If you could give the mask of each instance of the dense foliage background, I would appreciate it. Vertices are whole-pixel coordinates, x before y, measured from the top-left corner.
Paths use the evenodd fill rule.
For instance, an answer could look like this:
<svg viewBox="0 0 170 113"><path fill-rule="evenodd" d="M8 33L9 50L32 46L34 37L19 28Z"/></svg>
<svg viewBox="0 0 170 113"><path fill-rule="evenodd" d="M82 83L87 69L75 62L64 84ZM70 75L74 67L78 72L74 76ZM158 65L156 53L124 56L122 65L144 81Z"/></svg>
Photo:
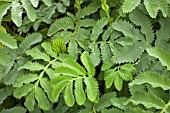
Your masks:
<svg viewBox="0 0 170 113"><path fill-rule="evenodd" d="M170 0L0 0L0 91L0 113L77 113L170 113L170 22Z"/></svg>

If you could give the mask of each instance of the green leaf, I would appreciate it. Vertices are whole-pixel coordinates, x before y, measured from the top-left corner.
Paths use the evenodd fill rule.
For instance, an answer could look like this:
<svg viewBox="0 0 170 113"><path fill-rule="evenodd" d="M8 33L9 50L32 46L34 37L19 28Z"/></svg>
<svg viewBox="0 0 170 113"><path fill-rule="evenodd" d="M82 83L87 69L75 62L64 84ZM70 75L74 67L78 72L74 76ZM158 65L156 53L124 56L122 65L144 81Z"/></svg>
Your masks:
<svg viewBox="0 0 170 113"><path fill-rule="evenodd" d="M115 51L115 53L113 57L112 56L112 61L116 63L120 63L118 64L128 62L134 62L141 56L145 49L145 45L143 43L137 42L136 44L131 46L132 45L128 46L124 46Z"/></svg>
<svg viewBox="0 0 170 113"><path fill-rule="evenodd" d="M125 110L127 107L125 103L128 101L128 98L122 97L118 97L120 98L116 97L112 99L111 100L112 105L120 109Z"/></svg>
<svg viewBox="0 0 170 113"><path fill-rule="evenodd" d="M161 99L157 97L156 96L149 93L144 92L140 91L138 91L134 93L134 96L133 94L130 100L136 105L137 104L141 104L148 108L155 107L157 109L164 109L165 105L165 102Z"/></svg>
<svg viewBox="0 0 170 113"><path fill-rule="evenodd" d="M6 94L5 89L0 89L0 95L1 93L0 98L0 104L2 104L4 100L8 97L7 92Z"/></svg>
<svg viewBox="0 0 170 113"><path fill-rule="evenodd" d="M170 84L170 79L164 75L161 75L157 73L153 72L146 72L142 73L136 77L137 78L130 83L129 82L129 86L138 85L145 84L143 83L148 83L152 85L152 87L156 88L154 87L160 87L164 89L164 90L168 90L170 89L170 85L169 82Z"/></svg>
<svg viewBox="0 0 170 113"><path fill-rule="evenodd" d="M11 36L9 34L5 33L0 30L0 42L4 44L8 47L12 49L17 49L17 43L15 39Z"/></svg>
<svg viewBox="0 0 170 113"><path fill-rule="evenodd" d="M3 64L1 65L7 66L10 62L10 56L7 54L5 49L0 49L0 64Z"/></svg>
<svg viewBox="0 0 170 113"><path fill-rule="evenodd" d="M48 62L50 61L50 57L44 53L43 53L37 48L33 48L30 50L26 51L26 54L32 56L34 60L35 59L41 59Z"/></svg>
<svg viewBox="0 0 170 113"><path fill-rule="evenodd" d="M52 49L52 45L51 47L50 43L45 42L40 45L44 48L44 49L46 53L52 57L56 58L57 55L56 54Z"/></svg>
<svg viewBox="0 0 170 113"><path fill-rule="evenodd" d="M24 104L27 108L29 111L33 111L34 109L35 102L34 95L34 90L32 90L28 95L26 98L26 102L25 100Z"/></svg>
<svg viewBox="0 0 170 113"><path fill-rule="evenodd" d="M11 14L11 18L13 21L17 26L18 27L20 27L22 24L22 17L23 9L22 11L21 6L19 2L14 1L12 4Z"/></svg>
<svg viewBox="0 0 170 113"><path fill-rule="evenodd" d="M100 50L98 46L99 45L94 45L91 52L90 56L92 60L93 65L95 66L99 65L100 61Z"/></svg>
<svg viewBox="0 0 170 113"><path fill-rule="evenodd" d="M79 75L81 75L85 76L86 74L86 70L74 60L70 58L68 58L62 62L62 65L67 67L71 69L76 71Z"/></svg>
<svg viewBox="0 0 170 113"><path fill-rule="evenodd" d="M99 36L103 31L103 28L106 24L107 26L108 20L105 18L101 18L103 19L98 20L95 26L93 27L91 36L91 40L97 40Z"/></svg>
<svg viewBox="0 0 170 113"><path fill-rule="evenodd" d="M169 57L170 59L170 54L168 53L169 52L160 48L148 48L147 51L149 55L155 57L159 59L162 65L167 67L167 70L170 70L170 62Z"/></svg>
<svg viewBox="0 0 170 113"><path fill-rule="evenodd" d="M24 84L30 84L28 83L33 82L39 78L37 74L27 74L25 75L24 75L16 80L15 84L12 86L16 87L20 87Z"/></svg>
<svg viewBox="0 0 170 113"><path fill-rule="evenodd" d="M143 34L145 34L146 38L146 40L148 43L152 43L154 39L154 34L152 30L152 26L150 20L149 19L145 14L138 10L133 10L135 11L131 12L129 16L131 21L135 24L142 27L140 28L142 29L140 29ZM143 21L141 21L142 18Z"/></svg>
<svg viewBox="0 0 170 113"><path fill-rule="evenodd" d="M106 72L105 73L106 78L105 79L105 84L107 89L111 87L115 78L116 75L117 77L117 72L115 70L111 69ZM106 75L107 74L109 75Z"/></svg>
<svg viewBox="0 0 170 113"><path fill-rule="evenodd" d="M101 50L101 54L103 62L110 62L111 58L111 52L109 47L108 44L101 44L100 46Z"/></svg>
<svg viewBox="0 0 170 113"><path fill-rule="evenodd" d="M47 94L50 101L53 101L51 96L52 92L52 88L48 79L46 78L41 78L40 80L40 84L41 86Z"/></svg>
<svg viewBox="0 0 170 113"><path fill-rule="evenodd" d="M21 53L26 50L28 49L33 45L41 41L42 39L42 35L39 33L34 33L32 34L27 36L21 43L19 47L20 47L20 51Z"/></svg>
<svg viewBox="0 0 170 113"><path fill-rule="evenodd" d="M38 7L39 0L30 0L31 4L36 8Z"/></svg>
<svg viewBox="0 0 170 113"><path fill-rule="evenodd" d="M65 103L70 107L74 105L75 101L73 93L73 81L71 81L66 87L65 89L64 96Z"/></svg>
<svg viewBox="0 0 170 113"><path fill-rule="evenodd" d="M80 105L84 104L85 100L86 100L86 96L84 92L82 82L82 78L77 79L75 82L75 86L74 84L75 88L74 92L76 101L78 105Z"/></svg>
<svg viewBox="0 0 170 113"><path fill-rule="evenodd" d="M112 25L113 29L114 29L123 33L126 37L130 37L136 41L139 40L144 40L145 38L143 34L140 34L142 33L131 24L125 21L119 20L117 21L115 21Z"/></svg>
<svg viewBox="0 0 170 113"><path fill-rule="evenodd" d="M114 84L117 90L120 91L122 90L123 81L121 77L119 76L121 75L116 75L114 80Z"/></svg>
<svg viewBox="0 0 170 113"><path fill-rule="evenodd" d="M141 0L125 0L123 6L123 12L131 12L133 10L140 4Z"/></svg>
<svg viewBox="0 0 170 113"><path fill-rule="evenodd" d="M28 18L32 21L35 21L37 15L35 11L30 2L31 1L25 0L21 0L22 5L26 11L27 13Z"/></svg>
<svg viewBox="0 0 170 113"><path fill-rule="evenodd" d="M59 12L64 13L66 12L66 6L62 3L57 3L56 5Z"/></svg>
<svg viewBox="0 0 170 113"><path fill-rule="evenodd" d="M46 94L45 96L45 92L39 87L36 87L35 90L35 97L38 102L38 106L42 109L45 110L49 110L51 105L50 104L49 99L48 101Z"/></svg>
<svg viewBox="0 0 170 113"><path fill-rule="evenodd" d="M41 0L48 6L52 6L52 1L50 0Z"/></svg>
<svg viewBox="0 0 170 113"><path fill-rule="evenodd" d="M119 72L119 74L123 80L130 81L133 79L132 73L135 72L136 69L135 68L132 64L126 64L122 66L121 65Z"/></svg>
<svg viewBox="0 0 170 113"><path fill-rule="evenodd" d="M18 68L18 70L25 69L32 71L36 71L43 70L45 67L42 65L36 62L32 62L28 61L26 64Z"/></svg>
<svg viewBox="0 0 170 113"><path fill-rule="evenodd" d="M103 95L102 96L97 104L94 105L96 110L99 111L104 108L109 107L111 104L112 106L111 100L116 98L116 93L114 92L109 92L111 93L107 93Z"/></svg>
<svg viewBox="0 0 170 113"><path fill-rule="evenodd" d="M26 113L26 109L23 107L19 106L15 106L15 107L9 109L5 109L1 110L1 112L0 113L17 113L21 112L22 113Z"/></svg>
<svg viewBox="0 0 170 113"><path fill-rule="evenodd" d="M146 9L151 17L154 18L156 18L158 10L159 10L159 8L157 0L152 1L154 0L144 0L144 4L146 8Z"/></svg>
<svg viewBox="0 0 170 113"><path fill-rule="evenodd" d="M63 82L70 81L73 79L71 76L65 75L59 75L51 79L50 83L52 87L54 87L59 84Z"/></svg>
<svg viewBox="0 0 170 113"><path fill-rule="evenodd" d="M86 85L87 91L87 96L90 101L95 101L98 95L98 89L99 91L98 87L98 83L96 79L91 77L87 77L83 79L85 80L84 81Z"/></svg>
<svg viewBox="0 0 170 113"><path fill-rule="evenodd" d="M65 81L65 82L60 83L56 85L55 86L52 92L52 96L53 100L57 102L58 100L59 95L63 89L67 86L69 82Z"/></svg>
<svg viewBox="0 0 170 113"><path fill-rule="evenodd" d="M114 108L110 109L109 110L107 109L103 109L102 108L101 113L124 113L124 112L118 109Z"/></svg>
<svg viewBox="0 0 170 113"><path fill-rule="evenodd" d="M60 66L56 68L55 71L57 74L70 75L68 76L77 77L79 76L77 71L74 70L64 66Z"/></svg>
<svg viewBox="0 0 170 113"><path fill-rule="evenodd" d="M76 41L75 40L71 40L68 44L68 50L67 50L69 54L75 57L79 56L78 55L78 45Z"/></svg>
<svg viewBox="0 0 170 113"><path fill-rule="evenodd" d="M7 3L0 6L0 21L2 21L3 17L7 12L7 11L11 6L13 4L9 3Z"/></svg>
<svg viewBox="0 0 170 113"><path fill-rule="evenodd" d="M20 99L22 97L28 95L28 94L32 89L33 91L34 85L32 84L26 84L21 87L17 88L14 90L14 94L13 94L15 97Z"/></svg>
<svg viewBox="0 0 170 113"><path fill-rule="evenodd" d="M95 73L95 68L91 60L89 53L85 51L85 52L82 53L81 57L81 61L87 70L88 72L88 76L94 77Z"/></svg>

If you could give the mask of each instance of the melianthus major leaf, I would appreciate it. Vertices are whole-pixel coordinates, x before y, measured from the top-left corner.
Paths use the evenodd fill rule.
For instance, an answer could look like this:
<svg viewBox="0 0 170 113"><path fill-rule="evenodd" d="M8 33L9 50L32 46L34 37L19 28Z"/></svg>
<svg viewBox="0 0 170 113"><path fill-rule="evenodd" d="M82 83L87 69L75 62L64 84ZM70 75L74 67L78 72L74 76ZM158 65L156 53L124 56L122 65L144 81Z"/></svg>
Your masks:
<svg viewBox="0 0 170 113"><path fill-rule="evenodd" d="M70 76L75 77L79 77L78 73L76 73L78 72L74 70L64 66L60 66L56 68L55 71L57 74L69 75Z"/></svg>
<svg viewBox="0 0 170 113"><path fill-rule="evenodd" d="M123 82L122 77L121 79L120 75L116 75L114 80L114 84L117 90L120 91L122 90Z"/></svg>
<svg viewBox="0 0 170 113"><path fill-rule="evenodd" d="M18 68L18 70L25 69L32 71L36 71L43 70L45 67L37 62L32 62L28 61L26 64Z"/></svg>
<svg viewBox="0 0 170 113"><path fill-rule="evenodd" d="M167 70L170 70L170 55L167 50L166 52L164 49L158 48L148 48L147 51L149 55L155 57L159 59L162 65L167 67Z"/></svg>
<svg viewBox="0 0 170 113"><path fill-rule="evenodd" d="M7 3L0 6L0 21L2 21L3 17L7 12L7 11L11 6L13 4L9 3Z"/></svg>
<svg viewBox="0 0 170 113"><path fill-rule="evenodd" d="M95 73L95 68L91 60L89 53L85 51L85 52L82 53L81 57L81 61L87 70L88 72L88 76L94 77Z"/></svg>
<svg viewBox="0 0 170 113"><path fill-rule="evenodd" d="M25 75L24 75L17 79L13 86L16 87L20 87L24 84L28 84L32 82L33 82L38 79L38 75L36 74L27 74Z"/></svg>
<svg viewBox="0 0 170 113"><path fill-rule="evenodd" d="M4 109L0 111L0 113L18 113L19 112L26 113L26 109L23 107L19 106L15 106L15 107L8 109Z"/></svg>
<svg viewBox="0 0 170 113"><path fill-rule="evenodd" d="M79 75L81 75L85 76L86 74L86 70L79 64L74 60L70 58L65 59L62 63L62 65L67 67L71 69L76 71Z"/></svg>
<svg viewBox="0 0 170 113"><path fill-rule="evenodd" d="M32 56L34 60L35 59L41 59L48 62L50 61L50 57L46 54L42 52L37 48L33 48L30 50L26 51L26 54Z"/></svg>
<svg viewBox="0 0 170 113"><path fill-rule="evenodd" d="M125 36L130 37L134 40L136 41L139 40L144 40L145 38L143 34L140 34L142 33L131 24L125 21L119 20L117 21L115 21L112 25L113 29L118 30L116 31L122 32Z"/></svg>
<svg viewBox="0 0 170 113"><path fill-rule="evenodd" d="M40 45L44 48L44 49L46 53L52 57L56 58L57 55L56 54L52 49L52 45L51 47L50 43L45 42Z"/></svg>
<svg viewBox="0 0 170 113"><path fill-rule="evenodd" d="M101 44L100 46L102 59L103 62L110 62L111 60L111 55L112 57L111 53L110 48L108 44Z"/></svg>
<svg viewBox="0 0 170 113"><path fill-rule="evenodd" d="M72 81L66 86L64 94L64 99L66 104L71 107L72 106L74 105L75 101L73 93L73 81Z"/></svg>
<svg viewBox="0 0 170 113"><path fill-rule="evenodd" d="M145 45L143 43L137 42L136 44L131 46L132 45L128 46L124 46L117 50L112 58L112 61L116 63L121 63L130 62L134 62L138 59L136 58L140 58L140 57L144 51L145 49Z"/></svg>
<svg viewBox="0 0 170 113"><path fill-rule="evenodd" d="M22 5L25 10L26 10L28 18L32 21L35 21L36 17L37 17L37 15L35 11L30 2L31 1L25 0L21 0Z"/></svg>
<svg viewBox="0 0 170 113"><path fill-rule="evenodd" d="M130 100L135 104L141 104L148 108L154 107L158 109L164 109L165 105L165 102L161 99L152 94L146 92L140 91L138 91L134 93L134 96L133 94Z"/></svg>
<svg viewBox="0 0 170 113"><path fill-rule="evenodd" d="M123 4L123 12L131 12L133 10L140 4L141 0L125 0Z"/></svg>
<svg viewBox="0 0 170 113"><path fill-rule="evenodd" d="M41 41L42 39L42 35L39 33L34 33L30 35L29 35L23 40L19 46L20 47L20 51L21 53L26 50L28 49L33 45Z"/></svg>
<svg viewBox="0 0 170 113"><path fill-rule="evenodd" d="M158 10L159 10L158 1L159 0L144 0L144 4L146 8L146 9L151 17L154 18L156 18Z"/></svg>
<svg viewBox="0 0 170 113"><path fill-rule="evenodd" d="M48 100L46 95L42 88L38 87L36 87L35 90L35 97L38 102L38 106L42 109L45 110L49 110L51 106L49 100Z"/></svg>
<svg viewBox="0 0 170 113"><path fill-rule="evenodd" d="M90 56L92 60L93 65L95 66L99 65L100 61L100 50L98 46L99 45L94 45L92 48L92 50Z"/></svg>
<svg viewBox="0 0 170 113"><path fill-rule="evenodd" d="M54 86L54 88L52 92L52 97L54 101L58 101L59 94L60 94L63 89L67 86L69 82L67 81L63 82L62 82Z"/></svg>
<svg viewBox="0 0 170 113"><path fill-rule="evenodd" d="M48 6L52 6L52 1L50 0L41 0Z"/></svg>
<svg viewBox="0 0 170 113"><path fill-rule="evenodd" d="M16 39L13 38L15 37L8 35L10 34L5 33L0 30L0 42L4 44L8 47L12 49L17 49L18 46L17 45Z"/></svg>
<svg viewBox="0 0 170 113"><path fill-rule="evenodd" d="M1 48L3 49L0 48L0 56L1 56L0 60L0 64L1 64L5 66L7 66L10 62L10 57L7 53L5 49Z"/></svg>
<svg viewBox="0 0 170 113"><path fill-rule="evenodd" d="M37 8L39 1L40 0L30 0L31 4L36 8Z"/></svg>
<svg viewBox="0 0 170 113"><path fill-rule="evenodd" d="M84 92L82 82L82 78L78 78L75 82L75 86L74 84L75 88L74 92L76 101L78 105L80 105L84 104L85 100L86 100L86 96Z"/></svg>
<svg viewBox="0 0 170 113"><path fill-rule="evenodd" d="M146 40L148 43L152 43L154 39L154 32L153 34L151 23L149 19L145 14L138 10L133 10L135 11L131 12L129 16L131 21L135 24L142 27L140 28L142 29L140 29L143 34L145 34L146 38Z"/></svg>
<svg viewBox="0 0 170 113"><path fill-rule="evenodd" d="M35 102L35 96L34 98L35 94L33 89L28 95L26 98L26 102L25 100L24 104L27 108L29 111L33 111L34 110Z"/></svg>
<svg viewBox="0 0 170 113"><path fill-rule="evenodd" d="M142 84L147 83L152 85L152 87L160 87L164 89L164 90L168 90L170 89L170 85L169 82L170 84L170 79L164 75L161 75L157 73L153 72L144 72L142 73L136 77L137 78L130 83L129 82L129 86L137 85L141 85Z"/></svg>
<svg viewBox="0 0 170 113"><path fill-rule="evenodd" d="M88 77L84 78L84 81L86 85L87 91L87 96L90 101L95 101L97 97L99 92L98 87L98 83L96 79L91 77Z"/></svg>
<svg viewBox="0 0 170 113"><path fill-rule="evenodd" d="M15 24L19 27L22 25L22 15L23 11L19 2L15 1L13 2L12 3L11 16L11 18Z"/></svg>
<svg viewBox="0 0 170 113"><path fill-rule="evenodd" d="M94 105L95 109L98 111L99 111L104 108L108 107L112 105L111 101L113 98L113 101L116 97L116 93L114 92L109 92L111 93L107 93L103 95L102 95L98 103Z"/></svg>

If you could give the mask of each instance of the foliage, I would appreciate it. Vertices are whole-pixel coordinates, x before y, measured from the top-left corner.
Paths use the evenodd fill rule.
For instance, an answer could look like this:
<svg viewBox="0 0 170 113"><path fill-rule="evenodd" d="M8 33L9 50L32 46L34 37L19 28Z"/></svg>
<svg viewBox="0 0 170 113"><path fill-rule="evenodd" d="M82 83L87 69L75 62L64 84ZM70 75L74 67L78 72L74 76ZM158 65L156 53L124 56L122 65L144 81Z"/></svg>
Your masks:
<svg viewBox="0 0 170 113"><path fill-rule="evenodd" d="M57 1L53 0L0 0L0 91L0 113L16 113L20 112L24 113L28 112L33 113L170 113L170 77L170 37L169 33L170 19L170 15L169 10L170 0L72 0L61 0Z"/></svg>

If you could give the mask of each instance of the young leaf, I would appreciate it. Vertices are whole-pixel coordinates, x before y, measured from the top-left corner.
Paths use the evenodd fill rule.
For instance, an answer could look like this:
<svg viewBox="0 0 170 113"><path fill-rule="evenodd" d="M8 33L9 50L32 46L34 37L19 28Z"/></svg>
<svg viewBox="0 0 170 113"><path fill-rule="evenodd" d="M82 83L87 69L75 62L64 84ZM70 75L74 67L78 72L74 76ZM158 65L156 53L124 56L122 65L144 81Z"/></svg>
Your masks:
<svg viewBox="0 0 170 113"><path fill-rule="evenodd" d="M31 61L28 62L24 65L18 68L18 70L25 69L32 71L36 71L43 70L45 67L42 65L36 62L29 62Z"/></svg>
<svg viewBox="0 0 170 113"><path fill-rule="evenodd" d="M86 100L86 96L83 89L82 82L82 78L77 79L75 82L75 86L74 84L75 88L74 92L76 101L78 105L80 105L84 104L85 100Z"/></svg>
<svg viewBox="0 0 170 113"><path fill-rule="evenodd" d="M43 88L37 87L35 89L35 97L38 102L38 106L42 109L45 110L49 110L51 105L50 104L49 99L48 101L46 94L45 96L45 92L41 89Z"/></svg>
<svg viewBox="0 0 170 113"><path fill-rule="evenodd" d="M44 53L42 53L38 48L34 48L25 52L27 53L25 54L32 56L34 60L35 59L41 59L48 62L50 61L50 57Z"/></svg>
<svg viewBox="0 0 170 113"><path fill-rule="evenodd" d="M98 89L98 83L95 78L90 77L86 77L84 80L85 84L86 84L87 92L87 96L90 101L95 101L96 97L97 99Z"/></svg>
<svg viewBox="0 0 170 113"><path fill-rule="evenodd" d="M72 106L74 105L75 101L73 93L73 81L72 81L66 86L64 94L64 99L66 104L71 107Z"/></svg>
<svg viewBox="0 0 170 113"><path fill-rule="evenodd" d="M23 9L22 11L20 3L15 1L15 2L12 3L11 16L11 18L15 24L19 27L22 25L22 17Z"/></svg>
<svg viewBox="0 0 170 113"><path fill-rule="evenodd" d="M120 91L122 90L123 81L121 77L119 76L121 75L116 75L114 80L114 84L117 90Z"/></svg>
<svg viewBox="0 0 170 113"><path fill-rule="evenodd" d="M169 57L170 59L170 53L169 55L168 51L166 51L160 48L148 48L147 51L151 57L152 56L155 57L159 59L162 65L167 67L167 70L170 70L170 62Z"/></svg>
<svg viewBox="0 0 170 113"><path fill-rule="evenodd" d="M134 96L133 94L130 100L136 105L137 104L141 104L148 108L154 107L158 109L163 109L165 106L165 102L161 99L152 94L141 91L136 91L138 92L135 92Z"/></svg>
<svg viewBox="0 0 170 113"><path fill-rule="evenodd" d="M125 0L123 6L123 12L131 12L133 10L140 4L141 0Z"/></svg>
<svg viewBox="0 0 170 113"><path fill-rule="evenodd" d="M27 13L28 18L32 21L35 21L37 15L35 11L30 2L31 1L25 0L21 0L22 5L26 11Z"/></svg>
<svg viewBox="0 0 170 113"><path fill-rule="evenodd" d="M82 53L81 57L81 61L87 70L88 72L88 76L94 77L95 73L95 68L92 62L88 52L86 52L86 51Z"/></svg>
<svg viewBox="0 0 170 113"><path fill-rule="evenodd" d="M68 58L62 62L62 65L67 67L71 69L76 71L76 73L77 71L79 75L81 75L85 76L86 74L86 70L81 66L74 60L70 58Z"/></svg>
<svg viewBox="0 0 170 113"><path fill-rule="evenodd" d="M108 74L110 75L106 75L107 77L105 79L105 84L107 89L111 87L115 78L116 75L117 77L117 72L115 70L112 69L108 71L112 71Z"/></svg>
<svg viewBox="0 0 170 113"><path fill-rule="evenodd" d="M0 21L2 21L3 17L7 12L7 11L11 6L13 4L9 3L7 3L0 6Z"/></svg>
<svg viewBox="0 0 170 113"><path fill-rule="evenodd" d="M0 30L0 42L4 44L8 47L12 49L16 49L17 47L17 43L15 39L11 36L9 34L5 33Z"/></svg>
<svg viewBox="0 0 170 113"><path fill-rule="evenodd" d="M24 104L27 108L29 111L33 111L34 110L35 100L34 94L34 90L32 90L28 95L26 98L26 102L25 100Z"/></svg>

